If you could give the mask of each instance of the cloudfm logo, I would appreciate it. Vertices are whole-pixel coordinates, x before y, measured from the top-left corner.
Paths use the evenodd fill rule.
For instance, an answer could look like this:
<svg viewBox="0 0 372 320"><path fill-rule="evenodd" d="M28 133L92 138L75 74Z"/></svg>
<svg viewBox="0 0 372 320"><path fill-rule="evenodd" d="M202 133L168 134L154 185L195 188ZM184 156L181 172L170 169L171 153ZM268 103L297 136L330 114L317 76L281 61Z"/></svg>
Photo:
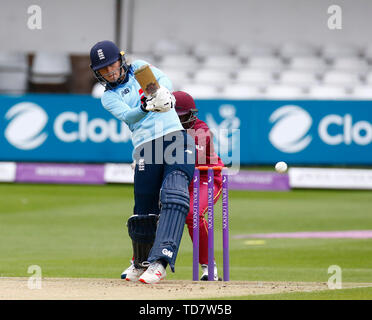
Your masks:
<svg viewBox="0 0 372 320"><path fill-rule="evenodd" d="M311 136L309 133L312 123L312 118L306 111L299 107L294 105L286 105L275 110L271 115L269 119L273 126L269 134L269 140L274 147L283 152L288 153L296 153L304 150L309 145L312 140Z"/></svg>
<svg viewBox="0 0 372 320"><path fill-rule="evenodd" d="M45 111L39 105L29 102L23 102L15 105L5 114L5 118L9 121L8 125L5 131L5 137L8 141L11 144L15 147L22 150L30 150L39 147L46 139L48 135L43 131L48 121L48 117Z"/></svg>

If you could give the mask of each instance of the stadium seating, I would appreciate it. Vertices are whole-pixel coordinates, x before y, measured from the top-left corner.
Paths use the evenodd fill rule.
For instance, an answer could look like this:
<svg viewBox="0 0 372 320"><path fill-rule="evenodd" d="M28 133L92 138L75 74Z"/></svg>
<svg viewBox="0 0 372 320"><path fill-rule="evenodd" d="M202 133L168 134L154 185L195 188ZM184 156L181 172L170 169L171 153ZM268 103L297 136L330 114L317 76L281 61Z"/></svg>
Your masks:
<svg viewBox="0 0 372 320"><path fill-rule="evenodd" d="M334 69L342 71L359 72L363 73L367 71L368 69L368 65L367 61L357 57L339 57L341 58L336 58L333 60L332 67Z"/></svg>
<svg viewBox="0 0 372 320"><path fill-rule="evenodd" d="M372 86L368 86L364 85L365 86L358 86L354 87L352 91L351 98L355 99L366 100L372 100Z"/></svg>
<svg viewBox="0 0 372 320"><path fill-rule="evenodd" d="M193 79L195 83L202 84L207 84L219 86L220 85L225 85L230 81L231 77L231 73L229 70L215 69L203 69L196 71Z"/></svg>
<svg viewBox="0 0 372 320"><path fill-rule="evenodd" d="M31 83L40 84L62 84L66 82L68 77L71 73L71 64L69 55L67 53L53 52L36 52L33 63L31 69L31 77L30 79Z"/></svg>
<svg viewBox="0 0 372 320"><path fill-rule="evenodd" d="M161 69L172 81L173 86L174 90L178 90L181 86L189 83L192 82L191 75L193 74L192 71L184 70L180 69L176 69L170 68L172 69L162 68L161 66Z"/></svg>
<svg viewBox="0 0 372 320"><path fill-rule="evenodd" d="M292 85L297 86L306 87L320 83L319 82L319 80L317 76L314 72L309 71L293 70L284 70L280 75L280 83L288 85Z"/></svg>
<svg viewBox="0 0 372 320"><path fill-rule="evenodd" d="M355 57L359 56L362 52L360 47L356 45L348 43L332 43L324 45L321 51L322 56L330 60L341 57Z"/></svg>
<svg viewBox="0 0 372 320"><path fill-rule="evenodd" d="M187 92L191 95L196 99L209 99L218 98L222 96L221 92L217 87L213 85L203 84L187 84L189 85L181 86L179 90Z"/></svg>
<svg viewBox="0 0 372 320"><path fill-rule="evenodd" d="M358 73L342 71L335 70L331 70L324 74L323 81L324 84L329 85L348 87L352 87L352 86L360 84L361 80L361 78L359 74Z"/></svg>
<svg viewBox="0 0 372 320"><path fill-rule="evenodd" d="M372 71L371 71L367 73L365 77L365 80L366 84L371 85L372 87Z"/></svg>
<svg viewBox="0 0 372 320"><path fill-rule="evenodd" d="M0 93L11 94L22 94L26 92L27 86L27 72L19 71L0 71Z"/></svg>
<svg viewBox="0 0 372 320"><path fill-rule="evenodd" d="M306 98L306 93L298 86L274 85L266 88L265 92L266 94L266 99L299 99Z"/></svg>
<svg viewBox="0 0 372 320"><path fill-rule="evenodd" d="M315 46L311 44L305 43L299 43L287 42L289 43L284 43L280 48L280 49L279 53L281 57L289 59L295 57L315 57L318 53L319 49Z"/></svg>
<svg viewBox="0 0 372 320"><path fill-rule="evenodd" d="M13 94L21 94L25 93L27 89L28 73L28 69L27 56L25 53L17 52L0 52L0 93Z"/></svg>
<svg viewBox="0 0 372 320"><path fill-rule="evenodd" d="M279 45L275 44L254 42L243 42L236 45L227 45L221 42L205 42L193 44L191 51L180 45L172 47L166 52L164 43L163 54L159 55L155 64L161 69L172 79L175 90L192 90L197 97L204 98L220 97L228 99L357 99L367 99L371 96L367 86L372 84L372 45L363 47L354 44L336 43L325 44L288 42Z"/></svg>
<svg viewBox="0 0 372 320"><path fill-rule="evenodd" d="M307 57L303 57L302 56L298 57L292 57L289 62L289 68L297 70L307 70L314 71L320 73L324 72L329 67L323 58L311 56Z"/></svg>
<svg viewBox="0 0 372 320"><path fill-rule="evenodd" d="M158 58L154 55L150 53L129 53L131 54L126 54L126 59L129 64L137 60L143 60L149 63L154 65L158 65Z"/></svg>
<svg viewBox="0 0 372 320"><path fill-rule="evenodd" d="M261 85L265 85L270 84L275 82L274 73L269 70L264 70L246 69L242 69L236 73L236 77L235 82L238 83L244 84Z"/></svg>
<svg viewBox="0 0 372 320"><path fill-rule="evenodd" d="M241 43L231 50L234 52L236 56L242 59L246 59L250 56L274 56L277 54L277 50L274 46L269 44L255 43Z"/></svg>
<svg viewBox="0 0 372 320"><path fill-rule="evenodd" d="M255 69L266 70L270 70L274 72L277 72L282 70L286 67L285 66L282 59L278 57L273 57L265 56L267 57L257 56L250 56L248 60L248 64L249 68Z"/></svg>
<svg viewBox="0 0 372 320"><path fill-rule="evenodd" d="M172 79L174 90L190 90L199 98L254 99L359 99L369 99L370 95L367 85L372 85L372 45L362 47L354 44L332 43L321 45L316 43L294 42L288 42L280 44L253 42L242 42L232 46L221 42L205 42L193 44L189 46L175 42L163 40L159 42L148 54L150 58L142 54L137 54L139 59L147 60L157 66Z"/></svg>
<svg viewBox="0 0 372 320"><path fill-rule="evenodd" d="M203 64L203 68L214 69L220 69L237 70L240 68L244 67L244 63L241 60L241 59L236 56L226 55L215 56L213 55L214 56L209 56L204 59Z"/></svg>
<svg viewBox="0 0 372 320"><path fill-rule="evenodd" d="M189 51L188 47L186 44L182 43L176 39L165 38L163 39L156 40L152 47L151 53L157 58L159 58L167 54L179 54L177 55L188 53Z"/></svg>
<svg viewBox="0 0 372 320"><path fill-rule="evenodd" d="M316 86L310 87L308 94L308 98L311 99L321 99L319 100L326 99L349 99L352 95L348 94L345 88L338 86L318 85Z"/></svg>
<svg viewBox="0 0 372 320"><path fill-rule="evenodd" d="M291 42L279 44L252 42L244 42L234 45L218 42L203 42L190 45L167 39L156 42L150 51L127 53L126 58L129 63L139 59L144 60L159 68L171 78L175 90L187 89L193 91L196 96L203 98L224 97L228 99L364 99L371 99L372 77L372 44L361 46L353 44L333 43L322 45L314 43L299 43ZM22 53L8 53L0 52L0 93L26 93L28 80L31 92L36 84L48 84L54 85L66 84L72 72L70 57L67 53L59 53L37 52L32 60L29 79L27 55ZM99 97L103 87L98 84L92 88L93 96Z"/></svg>
<svg viewBox="0 0 372 320"><path fill-rule="evenodd" d="M215 56L222 55L227 55L232 54L233 51L231 47L223 43L213 42L204 42L196 44L195 45L193 49L193 54L197 57L201 59L202 59L208 56L215 55Z"/></svg>
<svg viewBox="0 0 372 320"><path fill-rule="evenodd" d="M261 99L265 97L265 94L263 93L261 88L257 86L252 86L241 84L231 84L233 85L228 85L224 87L221 95L221 98L228 99Z"/></svg>
<svg viewBox="0 0 372 320"><path fill-rule="evenodd" d="M158 64L159 67L163 69L169 69L190 70L198 69L199 63L196 57L191 55L181 54L167 54L162 57Z"/></svg>

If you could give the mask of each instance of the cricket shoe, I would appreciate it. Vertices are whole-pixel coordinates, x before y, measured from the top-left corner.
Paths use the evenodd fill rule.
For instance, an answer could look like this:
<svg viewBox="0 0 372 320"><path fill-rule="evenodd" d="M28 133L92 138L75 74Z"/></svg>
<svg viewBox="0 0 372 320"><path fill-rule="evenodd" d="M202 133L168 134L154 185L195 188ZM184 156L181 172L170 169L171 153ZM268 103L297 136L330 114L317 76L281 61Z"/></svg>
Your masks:
<svg viewBox="0 0 372 320"><path fill-rule="evenodd" d="M147 269L142 275L139 279L139 281L148 284L155 284L159 282L160 280L164 279L166 275L166 271L163 265L158 261L151 263Z"/></svg>
<svg viewBox="0 0 372 320"><path fill-rule="evenodd" d="M131 266L124 270L121 275L121 279L126 279L126 278L128 271L134 263L134 259L133 258L130 260Z"/></svg>
<svg viewBox="0 0 372 320"><path fill-rule="evenodd" d="M200 279L202 281L208 281L208 265L206 264L202 264L201 267L202 271L202 275ZM218 277L217 266L215 262L214 265L214 281L222 280L222 279Z"/></svg>
<svg viewBox="0 0 372 320"><path fill-rule="evenodd" d="M141 276L146 270L146 268L136 268L133 263L127 268L127 269L123 271L121 275L121 279L124 279L128 281L138 281Z"/></svg>

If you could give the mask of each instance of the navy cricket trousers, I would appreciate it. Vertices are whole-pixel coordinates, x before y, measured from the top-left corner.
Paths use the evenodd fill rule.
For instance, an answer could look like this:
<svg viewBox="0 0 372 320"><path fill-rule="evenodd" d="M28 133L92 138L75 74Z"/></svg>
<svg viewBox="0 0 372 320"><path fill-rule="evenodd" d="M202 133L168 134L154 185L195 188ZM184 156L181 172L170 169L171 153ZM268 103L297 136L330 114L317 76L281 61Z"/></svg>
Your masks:
<svg viewBox="0 0 372 320"><path fill-rule="evenodd" d="M134 158L136 161L134 181L134 196L135 200L134 213L139 215L158 214L160 213L159 199L161 186L167 174L175 170L179 170L185 173L191 182L194 172L196 155L194 139L183 130L181 131L176 131L159 138L143 144L137 148L134 153Z"/></svg>

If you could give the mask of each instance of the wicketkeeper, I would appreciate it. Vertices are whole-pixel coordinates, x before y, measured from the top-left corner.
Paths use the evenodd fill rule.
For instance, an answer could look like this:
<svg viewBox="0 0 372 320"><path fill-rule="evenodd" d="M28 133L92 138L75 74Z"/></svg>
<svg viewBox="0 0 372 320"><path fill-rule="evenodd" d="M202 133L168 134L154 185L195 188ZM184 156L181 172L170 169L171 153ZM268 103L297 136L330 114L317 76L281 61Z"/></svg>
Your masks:
<svg viewBox="0 0 372 320"><path fill-rule="evenodd" d="M207 124L201 120L197 118L198 111L196 107L194 99L188 93L181 91L172 92L176 99L176 104L175 108L182 125L186 129L188 134L194 138L196 147L196 166L206 166L211 167L218 166L222 167L225 165L215 151L213 141L213 136ZM200 171L199 202L199 262L201 265L202 273L201 280L208 281L208 224L205 215L208 210L208 182L207 171ZM193 239L193 182L189 184L190 203L190 209L186 221L191 239ZM220 171L214 171L214 204L218 201L222 190L222 179ZM214 267L214 280L218 280L217 266L215 262Z"/></svg>

